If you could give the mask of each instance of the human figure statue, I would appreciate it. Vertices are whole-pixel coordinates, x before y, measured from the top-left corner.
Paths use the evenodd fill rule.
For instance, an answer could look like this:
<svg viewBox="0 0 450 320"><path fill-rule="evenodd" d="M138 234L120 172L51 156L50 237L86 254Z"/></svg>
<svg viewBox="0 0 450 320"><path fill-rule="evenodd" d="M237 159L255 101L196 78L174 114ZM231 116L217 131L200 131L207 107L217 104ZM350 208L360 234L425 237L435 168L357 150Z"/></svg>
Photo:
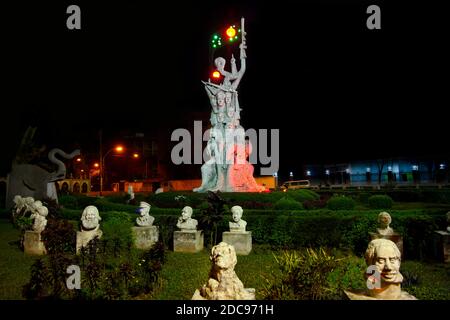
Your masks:
<svg viewBox="0 0 450 320"><path fill-rule="evenodd" d="M182 214L179 218L176 226L183 231L196 231L197 229L198 221L195 219L191 218L193 211L192 207L186 206L182 209Z"/></svg>
<svg viewBox="0 0 450 320"><path fill-rule="evenodd" d="M211 129L210 132L210 138L207 143L206 150L205 150L209 158L201 167L202 179L202 185L199 187L192 190L195 192L205 192L216 187L217 183L218 174L218 170L217 166L221 163L220 153L218 149L218 144L216 140L215 134L215 130Z"/></svg>
<svg viewBox="0 0 450 320"><path fill-rule="evenodd" d="M385 212L381 212L378 216L378 220L379 228L377 228L377 232L381 235L385 236L388 235L392 235L394 234L394 230L390 227L390 223L392 222L392 219L389 213Z"/></svg>
<svg viewBox="0 0 450 320"><path fill-rule="evenodd" d="M136 218L136 222L138 226L144 227L148 226L152 226L152 225L154 221L154 217L149 215L150 209L151 209L151 205L146 202L140 202L140 206L137 211L140 213L140 217Z"/></svg>
<svg viewBox="0 0 450 320"><path fill-rule="evenodd" d="M199 289L196 290L191 300L254 300L255 296L254 289L245 289L243 284L237 276L234 270L237 260L236 252L233 246L223 242L222 242L212 248L210 258L212 265L209 275L208 282Z"/></svg>
<svg viewBox="0 0 450 320"><path fill-rule="evenodd" d="M390 240L384 239L375 239L370 242L365 254L365 258L367 266L373 268L375 272L372 271L370 275L368 273L367 282L368 289L358 293L344 291L351 300L370 300L374 299L385 300L416 300L416 298L408 293L401 290L401 285L403 278L400 272L401 254L396 244Z"/></svg>
<svg viewBox="0 0 450 320"><path fill-rule="evenodd" d="M97 231L102 232L99 229L100 224L99 223L101 220L98 209L94 206L90 205L85 208L82 214L81 220L82 224L82 229L81 227L82 232L88 232Z"/></svg>
<svg viewBox="0 0 450 320"><path fill-rule="evenodd" d="M129 198L127 201L127 203L134 203L135 195L133 190L133 186L130 184L128 187L128 191L127 191Z"/></svg>
<svg viewBox="0 0 450 320"><path fill-rule="evenodd" d="M205 87L212 108L210 122L211 120L212 130L216 130L216 134L210 136L206 151L210 154L210 149L214 148L214 155L212 160L206 162L202 169L202 183L200 187L193 189L194 192L220 191L225 192L257 192L265 190L257 185L253 177L253 166L244 160L242 165L234 168L240 171L230 169L234 163L233 161L235 157L229 157L229 150L234 150L237 144L243 144L245 133L244 129L240 124L240 109L237 89L246 70L246 35L243 17L241 23L240 64L240 70L236 64L236 60L233 54L230 61L231 70L226 70L226 60L222 57L217 57L214 61L217 71L221 74L223 79L220 84L212 83L210 78L208 82L202 81ZM246 177L240 180L239 176ZM235 140L242 140L241 142Z"/></svg>
<svg viewBox="0 0 450 320"><path fill-rule="evenodd" d="M243 214L243 210L241 206L233 206L231 209L233 221L230 221L229 224L230 232L245 232L246 228L247 222L241 219Z"/></svg>

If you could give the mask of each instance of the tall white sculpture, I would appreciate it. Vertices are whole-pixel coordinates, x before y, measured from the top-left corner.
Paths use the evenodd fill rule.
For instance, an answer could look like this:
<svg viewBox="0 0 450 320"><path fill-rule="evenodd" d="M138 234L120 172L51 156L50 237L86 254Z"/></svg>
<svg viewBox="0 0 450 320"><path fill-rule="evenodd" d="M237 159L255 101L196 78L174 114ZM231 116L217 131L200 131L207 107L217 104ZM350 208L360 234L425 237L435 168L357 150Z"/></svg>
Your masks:
<svg viewBox="0 0 450 320"><path fill-rule="evenodd" d="M200 187L194 189L195 192L219 191L226 192L260 192L266 188L257 184L253 177L253 165L246 160L251 153L251 144L245 140L245 133L243 128L240 124L240 109L237 89L246 69L246 36L244 18L242 18L241 23L240 70L237 69L236 60L232 54L231 61L231 72L225 70L226 60L222 57L216 58L214 62L223 79L220 84L215 84L210 81L206 82L202 81L204 85L212 107L210 121L212 127L206 149L206 153L209 158L203 165L201 169L202 175L202 183Z"/></svg>

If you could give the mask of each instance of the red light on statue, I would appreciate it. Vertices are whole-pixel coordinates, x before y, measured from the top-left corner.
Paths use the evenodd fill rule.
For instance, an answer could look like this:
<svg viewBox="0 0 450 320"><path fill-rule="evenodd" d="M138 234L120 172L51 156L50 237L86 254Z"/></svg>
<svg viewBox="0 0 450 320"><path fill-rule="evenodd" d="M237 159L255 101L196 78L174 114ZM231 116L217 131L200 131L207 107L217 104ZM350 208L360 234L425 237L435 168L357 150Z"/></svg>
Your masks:
<svg viewBox="0 0 450 320"><path fill-rule="evenodd" d="M220 72L219 71L215 71L212 73L212 77L215 79L219 79L221 76Z"/></svg>
<svg viewBox="0 0 450 320"><path fill-rule="evenodd" d="M230 26L226 31L226 35L230 38L232 38L236 36L236 29L234 27Z"/></svg>

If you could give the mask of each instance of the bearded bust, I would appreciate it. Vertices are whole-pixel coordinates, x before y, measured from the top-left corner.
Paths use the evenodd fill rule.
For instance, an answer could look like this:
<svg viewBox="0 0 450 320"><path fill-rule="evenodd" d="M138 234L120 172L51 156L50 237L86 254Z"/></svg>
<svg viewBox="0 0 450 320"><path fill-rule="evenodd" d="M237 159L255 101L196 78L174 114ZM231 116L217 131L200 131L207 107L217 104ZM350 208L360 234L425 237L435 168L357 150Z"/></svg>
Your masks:
<svg viewBox="0 0 450 320"><path fill-rule="evenodd" d="M82 214L81 220L82 224L82 231L97 231L99 228L99 222L101 219L98 209L94 206L93 207L92 205L85 208Z"/></svg>

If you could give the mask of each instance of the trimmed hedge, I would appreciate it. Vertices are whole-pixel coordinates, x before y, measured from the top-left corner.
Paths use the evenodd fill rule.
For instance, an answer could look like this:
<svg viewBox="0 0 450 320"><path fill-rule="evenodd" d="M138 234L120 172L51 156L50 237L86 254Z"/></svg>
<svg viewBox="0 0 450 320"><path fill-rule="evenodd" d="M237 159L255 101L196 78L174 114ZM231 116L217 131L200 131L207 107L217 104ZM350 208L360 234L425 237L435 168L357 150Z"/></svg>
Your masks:
<svg viewBox="0 0 450 320"><path fill-rule="evenodd" d="M392 198L386 195L373 195L368 198L368 204L370 208L377 209L389 209L393 206L393 202Z"/></svg>
<svg viewBox="0 0 450 320"><path fill-rule="evenodd" d="M303 208L302 204L299 202L288 196L286 196L277 201L274 205L274 209L279 210L302 210Z"/></svg>
<svg viewBox="0 0 450 320"><path fill-rule="evenodd" d="M243 219L247 221L247 229L252 231L253 243L268 245L279 248L318 247L323 246L338 248L351 249L357 254L364 254L370 239L368 232L376 230L379 210L344 210L334 211L326 209L320 210L245 210ZM424 259L433 255L433 235L435 230L445 229L446 225L446 210L438 209L426 209L421 210L389 210L393 220L391 227L404 236L404 251L407 259ZM152 208L151 214L156 218L154 224L159 226L161 239L167 248L172 248L173 242L173 231L177 231L176 224L180 213L180 209L166 209ZM78 221L81 216L81 211L64 209L62 211L64 218L73 218ZM223 231L229 231L228 223L231 219L231 213L218 225L219 239ZM113 212L100 212L101 218L108 222L108 216L117 214ZM198 217L199 211L194 209L193 218ZM127 213L133 220L139 215ZM205 237L209 234L209 230L205 230Z"/></svg>
<svg viewBox="0 0 450 320"><path fill-rule="evenodd" d="M334 196L329 199L327 203L327 207L332 210L352 210L355 206L355 202L352 198L344 196Z"/></svg>

